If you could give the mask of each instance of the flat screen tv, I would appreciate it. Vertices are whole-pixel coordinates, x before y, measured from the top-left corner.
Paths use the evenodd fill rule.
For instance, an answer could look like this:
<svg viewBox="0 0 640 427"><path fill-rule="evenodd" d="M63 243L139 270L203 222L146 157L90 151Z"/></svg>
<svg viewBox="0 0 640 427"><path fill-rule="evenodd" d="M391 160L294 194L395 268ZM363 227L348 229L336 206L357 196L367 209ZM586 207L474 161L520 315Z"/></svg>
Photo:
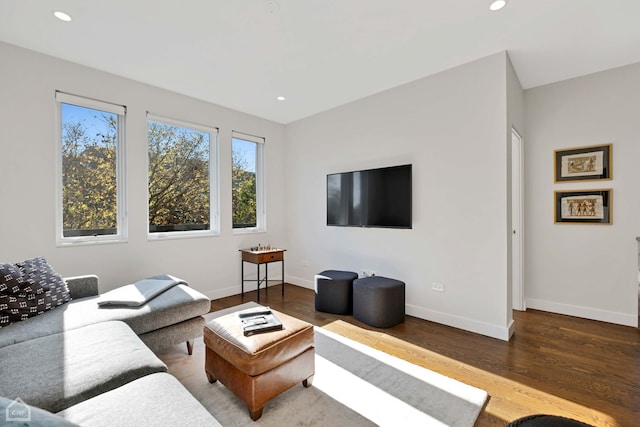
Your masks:
<svg viewBox="0 0 640 427"><path fill-rule="evenodd" d="M412 228L412 164L381 168L331 174L327 174L327 226L334 226L372 227L389 228L401 228L408 229Z"/></svg>

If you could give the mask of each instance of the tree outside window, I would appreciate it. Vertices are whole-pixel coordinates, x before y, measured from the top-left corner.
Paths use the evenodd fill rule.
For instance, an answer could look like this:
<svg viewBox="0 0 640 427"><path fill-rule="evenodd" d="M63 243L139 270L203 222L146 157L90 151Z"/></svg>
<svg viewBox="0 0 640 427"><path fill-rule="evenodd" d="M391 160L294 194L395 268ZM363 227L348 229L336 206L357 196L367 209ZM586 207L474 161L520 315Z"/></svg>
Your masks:
<svg viewBox="0 0 640 427"><path fill-rule="evenodd" d="M185 231L211 230L211 178L210 169L211 161L212 133L210 132L156 120L148 120L148 154L149 158L148 171L148 203L149 233L159 233Z"/></svg>
<svg viewBox="0 0 640 427"><path fill-rule="evenodd" d="M118 141L120 118L118 114L66 103L61 103L62 203L62 238L90 236L114 235L118 234Z"/></svg>
<svg viewBox="0 0 640 427"><path fill-rule="evenodd" d="M266 225L264 161L265 139L260 137L233 131L232 136L232 208L233 228L236 233L266 231Z"/></svg>
<svg viewBox="0 0 640 427"><path fill-rule="evenodd" d="M233 229L254 228L257 226L257 188L256 184L257 178L256 172L257 150L257 143L237 138L232 138L232 197Z"/></svg>

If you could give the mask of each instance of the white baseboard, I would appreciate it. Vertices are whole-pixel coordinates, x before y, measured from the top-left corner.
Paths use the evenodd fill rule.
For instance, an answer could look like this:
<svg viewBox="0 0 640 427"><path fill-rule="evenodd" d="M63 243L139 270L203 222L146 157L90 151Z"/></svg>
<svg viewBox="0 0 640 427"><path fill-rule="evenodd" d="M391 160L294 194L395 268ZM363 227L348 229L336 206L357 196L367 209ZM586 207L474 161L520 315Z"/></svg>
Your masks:
<svg viewBox="0 0 640 427"><path fill-rule="evenodd" d="M301 278L293 276L287 276L285 281L288 283L296 285L301 287L310 289L314 289L314 285L313 280Z"/></svg>
<svg viewBox="0 0 640 427"><path fill-rule="evenodd" d="M509 326L501 326L459 316L411 305L406 305L406 314L426 320L454 327L498 339L508 341L513 333L513 320Z"/></svg>
<svg viewBox="0 0 640 427"><path fill-rule="evenodd" d="M510 340L513 335L515 331L515 321L512 319L510 322L508 330L508 334L509 338L508 337L507 341Z"/></svg>
<svg viewBox="0 0 640 427"><path fill-rule="evenodd" d="M632 314L628 314L581 306L567 304L532 298L528 298L526 306L528 308L588 319L623 325L627 326L638 327L638 317Z"/></svg>
<svg viewBox="0 0 640 427"><path fill-rule="evenodd" d="M236 295L240 292L239 286L233 286L235 287L230 287L222 289L218 289L206 291L200 291L205 295L212 300L226 297Z"/></svg>
<svg viewBox="0 0 640 427"><path fill-rule="evenodd" d="M513 322L507 327L503 327L471 319L432 310L425 309L425 308L407 304L405 307L406 314L426 320L435 322L480 334L503 340L508 341L513 333ZM287 282L310 289L314 289L313 281L289 276Z"/></svg>

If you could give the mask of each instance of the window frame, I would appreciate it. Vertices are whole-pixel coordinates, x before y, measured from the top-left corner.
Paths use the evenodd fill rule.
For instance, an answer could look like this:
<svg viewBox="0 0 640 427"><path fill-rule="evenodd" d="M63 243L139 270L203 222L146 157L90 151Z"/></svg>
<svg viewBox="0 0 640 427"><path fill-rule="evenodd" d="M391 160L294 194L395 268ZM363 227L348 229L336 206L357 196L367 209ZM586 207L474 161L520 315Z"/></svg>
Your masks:
<svg viewBox="0 0 640 427"><path fill-rule="evenodd" d="M145 127L147 153L146 168L146 229L147 237L148 241L202 237L220 236L220 234L219 169L219 128L187 121L172 118L147 112L146 116ZM209 134L209 226L209 230L194 230L155 232L149 232L149 169L150 165L149 160L149 147L148 130L150 121L160 123L165 125L174 126Z"/></svg>
<svg viewBox="0 0 640 427"><path fill-rule="evenodd" d="M232 228L233 234L245 234L262 233L267 232L266 195L266 179L265 154L266 138L237 131L232 131L231 140L231 155L233 155L233 140L236 139L248 142L252 142L256 144L256 225L255 227L237 228L233 227L233 211L231 212L232 220ZM233 210L233 202L231 205Z"/></svg>
<svg viewBox="0 0 640 427"><path fill-rule="evenodd" d="M56 90L55 95L56 112L55 116L56 130L56 189L55 193L56 201L55 230L57 247L66 247L70 246L121 243L126 243L128 239L128 223L126 201L126 178L125 151L126 143L125 139L126 117L127 110L126 106L71 94ZM116 234L106 235L64 237L63 166L62 148L63 126L62 104L67 104L89 109L93 109L118 115L118 122L116 150Z"/></svg>

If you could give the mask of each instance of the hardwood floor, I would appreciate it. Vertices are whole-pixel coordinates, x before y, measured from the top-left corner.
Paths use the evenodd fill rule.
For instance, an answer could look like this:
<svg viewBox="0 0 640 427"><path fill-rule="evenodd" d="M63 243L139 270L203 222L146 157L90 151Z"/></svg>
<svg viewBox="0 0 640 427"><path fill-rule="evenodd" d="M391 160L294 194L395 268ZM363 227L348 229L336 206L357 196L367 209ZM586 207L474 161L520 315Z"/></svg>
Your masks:
<svg viewBox="0 0 640 427"><path fill-rule="evenodd" d="M503 426L508 422L525 415L543 413L565 416L597 426L640 427L640 329L531 310L524 312L514 311L515 333L510 343L408 316L403 324L387 329L379 329L367 326L351 317L316 312L314 306L314 291L287 283L284 298L279 287L270 287L267 295L262 289L260 303L345 336L416 364L485 390L489 393L490 397L475 426ZM218 310L249 301L256 301L256 291L245 293L244 299L239 295L212 301L212 310Z"/></svg>

